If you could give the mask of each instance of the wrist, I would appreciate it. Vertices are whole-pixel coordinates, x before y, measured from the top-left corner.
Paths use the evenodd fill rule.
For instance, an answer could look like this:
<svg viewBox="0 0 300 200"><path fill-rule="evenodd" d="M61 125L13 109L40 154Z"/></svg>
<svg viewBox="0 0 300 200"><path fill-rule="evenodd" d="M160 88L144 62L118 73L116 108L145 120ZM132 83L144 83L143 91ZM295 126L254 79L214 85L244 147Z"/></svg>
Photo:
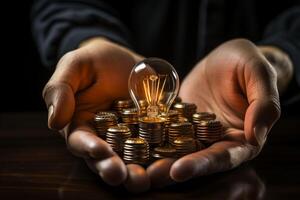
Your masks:
<svg viewBox="0 0 300 200"><path fill-rule="evenodd" d="M277 47L273 46L260 46L259 49L266 58L270 63L273 68L275 69L277 76L277 85L280 96L281 95L285 92L287 88L293 77L294 70L293 69L293 65L289 55L282 50Z"/></svg>

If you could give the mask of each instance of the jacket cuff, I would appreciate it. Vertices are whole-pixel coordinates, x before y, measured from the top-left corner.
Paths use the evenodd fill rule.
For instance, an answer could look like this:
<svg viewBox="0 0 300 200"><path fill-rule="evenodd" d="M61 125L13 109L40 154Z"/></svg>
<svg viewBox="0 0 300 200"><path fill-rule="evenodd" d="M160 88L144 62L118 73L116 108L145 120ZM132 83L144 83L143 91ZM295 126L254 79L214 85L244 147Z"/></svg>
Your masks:
<svg viewBox="0 0 300 200"><path fill-rule="evenodd" d="M264 39L262 41L258 42L258 45L268 45L275 46L279 48L288 54L293 64L294 70L294 74L292 79L287 90L282 97L282 104L283 106L293 104L300 101L300 93L299 95L300 87L300 46L299 42L295 39L292 38L294 37L285 33L279 33Z"/></svg>

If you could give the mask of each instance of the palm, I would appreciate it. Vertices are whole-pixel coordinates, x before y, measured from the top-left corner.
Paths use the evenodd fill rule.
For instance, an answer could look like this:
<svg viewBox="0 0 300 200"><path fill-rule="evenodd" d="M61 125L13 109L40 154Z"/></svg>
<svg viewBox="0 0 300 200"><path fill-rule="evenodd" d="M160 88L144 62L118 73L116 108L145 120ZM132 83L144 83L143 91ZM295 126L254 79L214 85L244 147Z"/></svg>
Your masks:
<svg viewBox="0 0 300 200"><path fill-rule="evenodd" d="M148 169L152 181L158 184L165 181L161 177L167 180L165 173L169 172L169 176L176 181L184 181L191 178L230 169L256 156L262 148L265 138L256 138L259 136L265 137L267 129L275 122L279 115L276 105L278 101L278 94L276 90L276 84L273 72L267 61L253 44L244 40L234 40L223 44L216 49L200 62L195 67L185 79L182 84L179 94L184 101L194 103L198 106L198 111L214 112L226 128L224 139L203 150L183 157L176 161L167 159L158 161L150 166ZM264 97L269 95L272 97L272 101L268 100L266 102ZM268 127L256 125L267 124ZM268 113L267 118L265 113Z"/></svg>
<svg viewBox="0 0 300 200"><path fill-rule="evenodd" d="M92 67L95 72L92 72L95 76L93 81L85 88L77 93L75 97L76 106L75 109L75 114L72 121L86 121L91 119L97 111L104 110L109 110L112 103L115 99L120 98L124 98L128 97L127 92L127 76L124 77L124 71L119 70L122 66L124 69L124 64L122 62L112 65L104 66L99 63ZM102 70L100 74L98 69L104 67L111 70L104 71Z"/></svg>
<svg viewBox="0 0 300 200"><path fill-rule="evenodd" d="M232 52L225 52L217 57L214 57L214 53L197 65L193 73L197 73L197 77L192 75L191 75L183 82L180 94L185 101L191 102L195 102L198 108L198 111L209 112L214 112L226 128L226 135L231 137L232 139L245 140L244 131L245 115L249 105L247 98L245 83L239 80L244 80L247 75L239 72L244 72L245 70L248 55L244 55L244 57L232 55ZM190 78L196 80L187 80Z"/></svg>
<svg viewBox="0 0 300 200"><path fill-rule="evenodd" d="M91 130L90 122L96 112L102 110L109 110L110 107L113 101L118 98L128 98L127 82L131 68L136 62L137 57L134 57L125 50L114 46L101 43L100 45L96 43L79 49L73 53L71 58L66 57L61 60L56 71L57 74L63 74L68 81L67 84L71 86L72 93L66 98L68 103L66 106L71 108L61 117L72 117L72 120L68 119L62 120L71 122L72 127L76 128L79 126L88 126ZM74 60L74 56L78 61L74 61L70 64L68 60ZM68 126L65 133L71 132ZM66 65L70 68L66 70Z"/></svg>

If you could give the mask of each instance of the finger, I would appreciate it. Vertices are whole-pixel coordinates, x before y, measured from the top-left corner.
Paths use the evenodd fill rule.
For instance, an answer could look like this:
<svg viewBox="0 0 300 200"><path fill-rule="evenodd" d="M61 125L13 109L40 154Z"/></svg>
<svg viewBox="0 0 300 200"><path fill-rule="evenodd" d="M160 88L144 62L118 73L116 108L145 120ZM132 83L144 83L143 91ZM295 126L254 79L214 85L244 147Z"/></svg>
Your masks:
<svg viewBox="0 0 300 200"><path fill-rule="evenodd" d="M135 164L128 164L127 167L128 172L128 176L126 181L124 184L125 188L129 191L133 193L139 193L147 191L150 187L150 180L145 170L142 166Z"/></svg>
<svg viewBox="0 0 300 200"><path fill-rule="evenodd" d="M54 73L44 88L43 93L43 97L46 103L48 110L48 124L49 128L60 130L71 120L75 107L75 101L74 96L76 92L82 88L86 87L92 80L92 78L87 78L87 67L82 67L83 62L79 56L78 57L76 52L72 52L67 54L60 60Z"/></svg>
<svg viewBox="0 0 300 200"><path fill-rule="evenodd" d="M70 123L75 107L75 105L74 94L70 86L64 83L52 83L46 85L44 91L44 99L46 103L48 110L48 127L52 129L59 130L63 128L69 121Z"/></svg>
<svg viewBox="0 0 300 200"><path fill-rule="evenodd" d="M155 188L161 188L163 187L171 184L175 182L170 178L170 170L172 165L175 161L175 159L169 158L165 158L167 159L162 159L157 161L150 165L147 169L147 173L150 178L151 182L151 186Z"/></svg>
<svg viewBox="0 0 300 200"><path fill-rule="evenodd" d="M115 154L111 157L105 159L99 160L89 159L85 159L86 162L88 166L92 171L96 173L101 177L103 181L112 186L116 186L122 184L126 180L127 176L127 170L125 165L119 156Z"/></svg>
<svg viewBox="0 0 300 200"><path fill-rule="evenodd" d="M70 151L75 155L84 158L87 162L89 167L94 171L99 174L103 181L110 185L118 185L122 183L126 180L127 176L127 170L125 165L119 157L112 149L110 145L96 135L92 128L84 122L86 117L82 115L78 120L74 119L73 124L69 125L75 128L70 127L69 130L66 130L66 133L70 133L66 137L67 145Z"/></svg>
<svg viewBox="0 0 300 200"><path fill-rule="evenodd" d="M183 157L178 160L171 166L170 175L173 180L179 182L185 181L194 177L206 175L231 169L250 159L257 154L257 147L247 144L241 144L240 142L228 141L223 141L214 144L208 148L189 155Z"/></svg>
<svg viewBox="0 0 300 200"><path fill-rule="evenodd" d="M66 139L68 149L75 155L79 157L86 158L101 159L105 159L114 155L116 155L115 154L110 145L96 135L90 127L86 126L78 126L77 128L72 131Z"/></svg>
<svg viewBox="0 0 300 200"><path fill-rule="evenodd" d="M266 139L268 133L274 124L278 119L280 115L280 109L279 96L277 88L276 79L276 75L274 71L270 65L266 60L262 60L258 61L248 62L249 67L246 67L245 72L246 90L249 106L246 112L244 128L247 141L252 144L262 146Z"/></svg>

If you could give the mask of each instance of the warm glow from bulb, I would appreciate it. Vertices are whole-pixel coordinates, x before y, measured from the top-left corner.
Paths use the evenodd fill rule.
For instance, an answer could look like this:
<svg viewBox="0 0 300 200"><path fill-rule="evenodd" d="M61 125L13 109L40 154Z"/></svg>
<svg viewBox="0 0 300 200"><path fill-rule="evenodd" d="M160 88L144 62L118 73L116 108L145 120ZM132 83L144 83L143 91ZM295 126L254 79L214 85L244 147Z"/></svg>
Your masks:
<svg viewBox="0 0 300 200"><path fill-rule="evenodd" d="M143 87L147 103L149 104L148 108L153 111L152 113L148 113L148 115L153 117L158 115L158 112L152 110L158 110L158 104L160 101L161 100L165 85L167 79L167 75L148 75L150 76L146 76L143 80Z"/></svg>
<svg viewBox="0 0 300 200"><path fill-rule="evenodd" d="M146 58L146 59L136 64L133 68L130 75L128 82L128 86L131 97L137 108L139 115L142 116L147 115L147 117L153 119L160 116L163 113L167 113L173 101L176 97L178 93L179 87L179 79L178 75L176 71L171 64L164 60L157 58Z"/></svg>

